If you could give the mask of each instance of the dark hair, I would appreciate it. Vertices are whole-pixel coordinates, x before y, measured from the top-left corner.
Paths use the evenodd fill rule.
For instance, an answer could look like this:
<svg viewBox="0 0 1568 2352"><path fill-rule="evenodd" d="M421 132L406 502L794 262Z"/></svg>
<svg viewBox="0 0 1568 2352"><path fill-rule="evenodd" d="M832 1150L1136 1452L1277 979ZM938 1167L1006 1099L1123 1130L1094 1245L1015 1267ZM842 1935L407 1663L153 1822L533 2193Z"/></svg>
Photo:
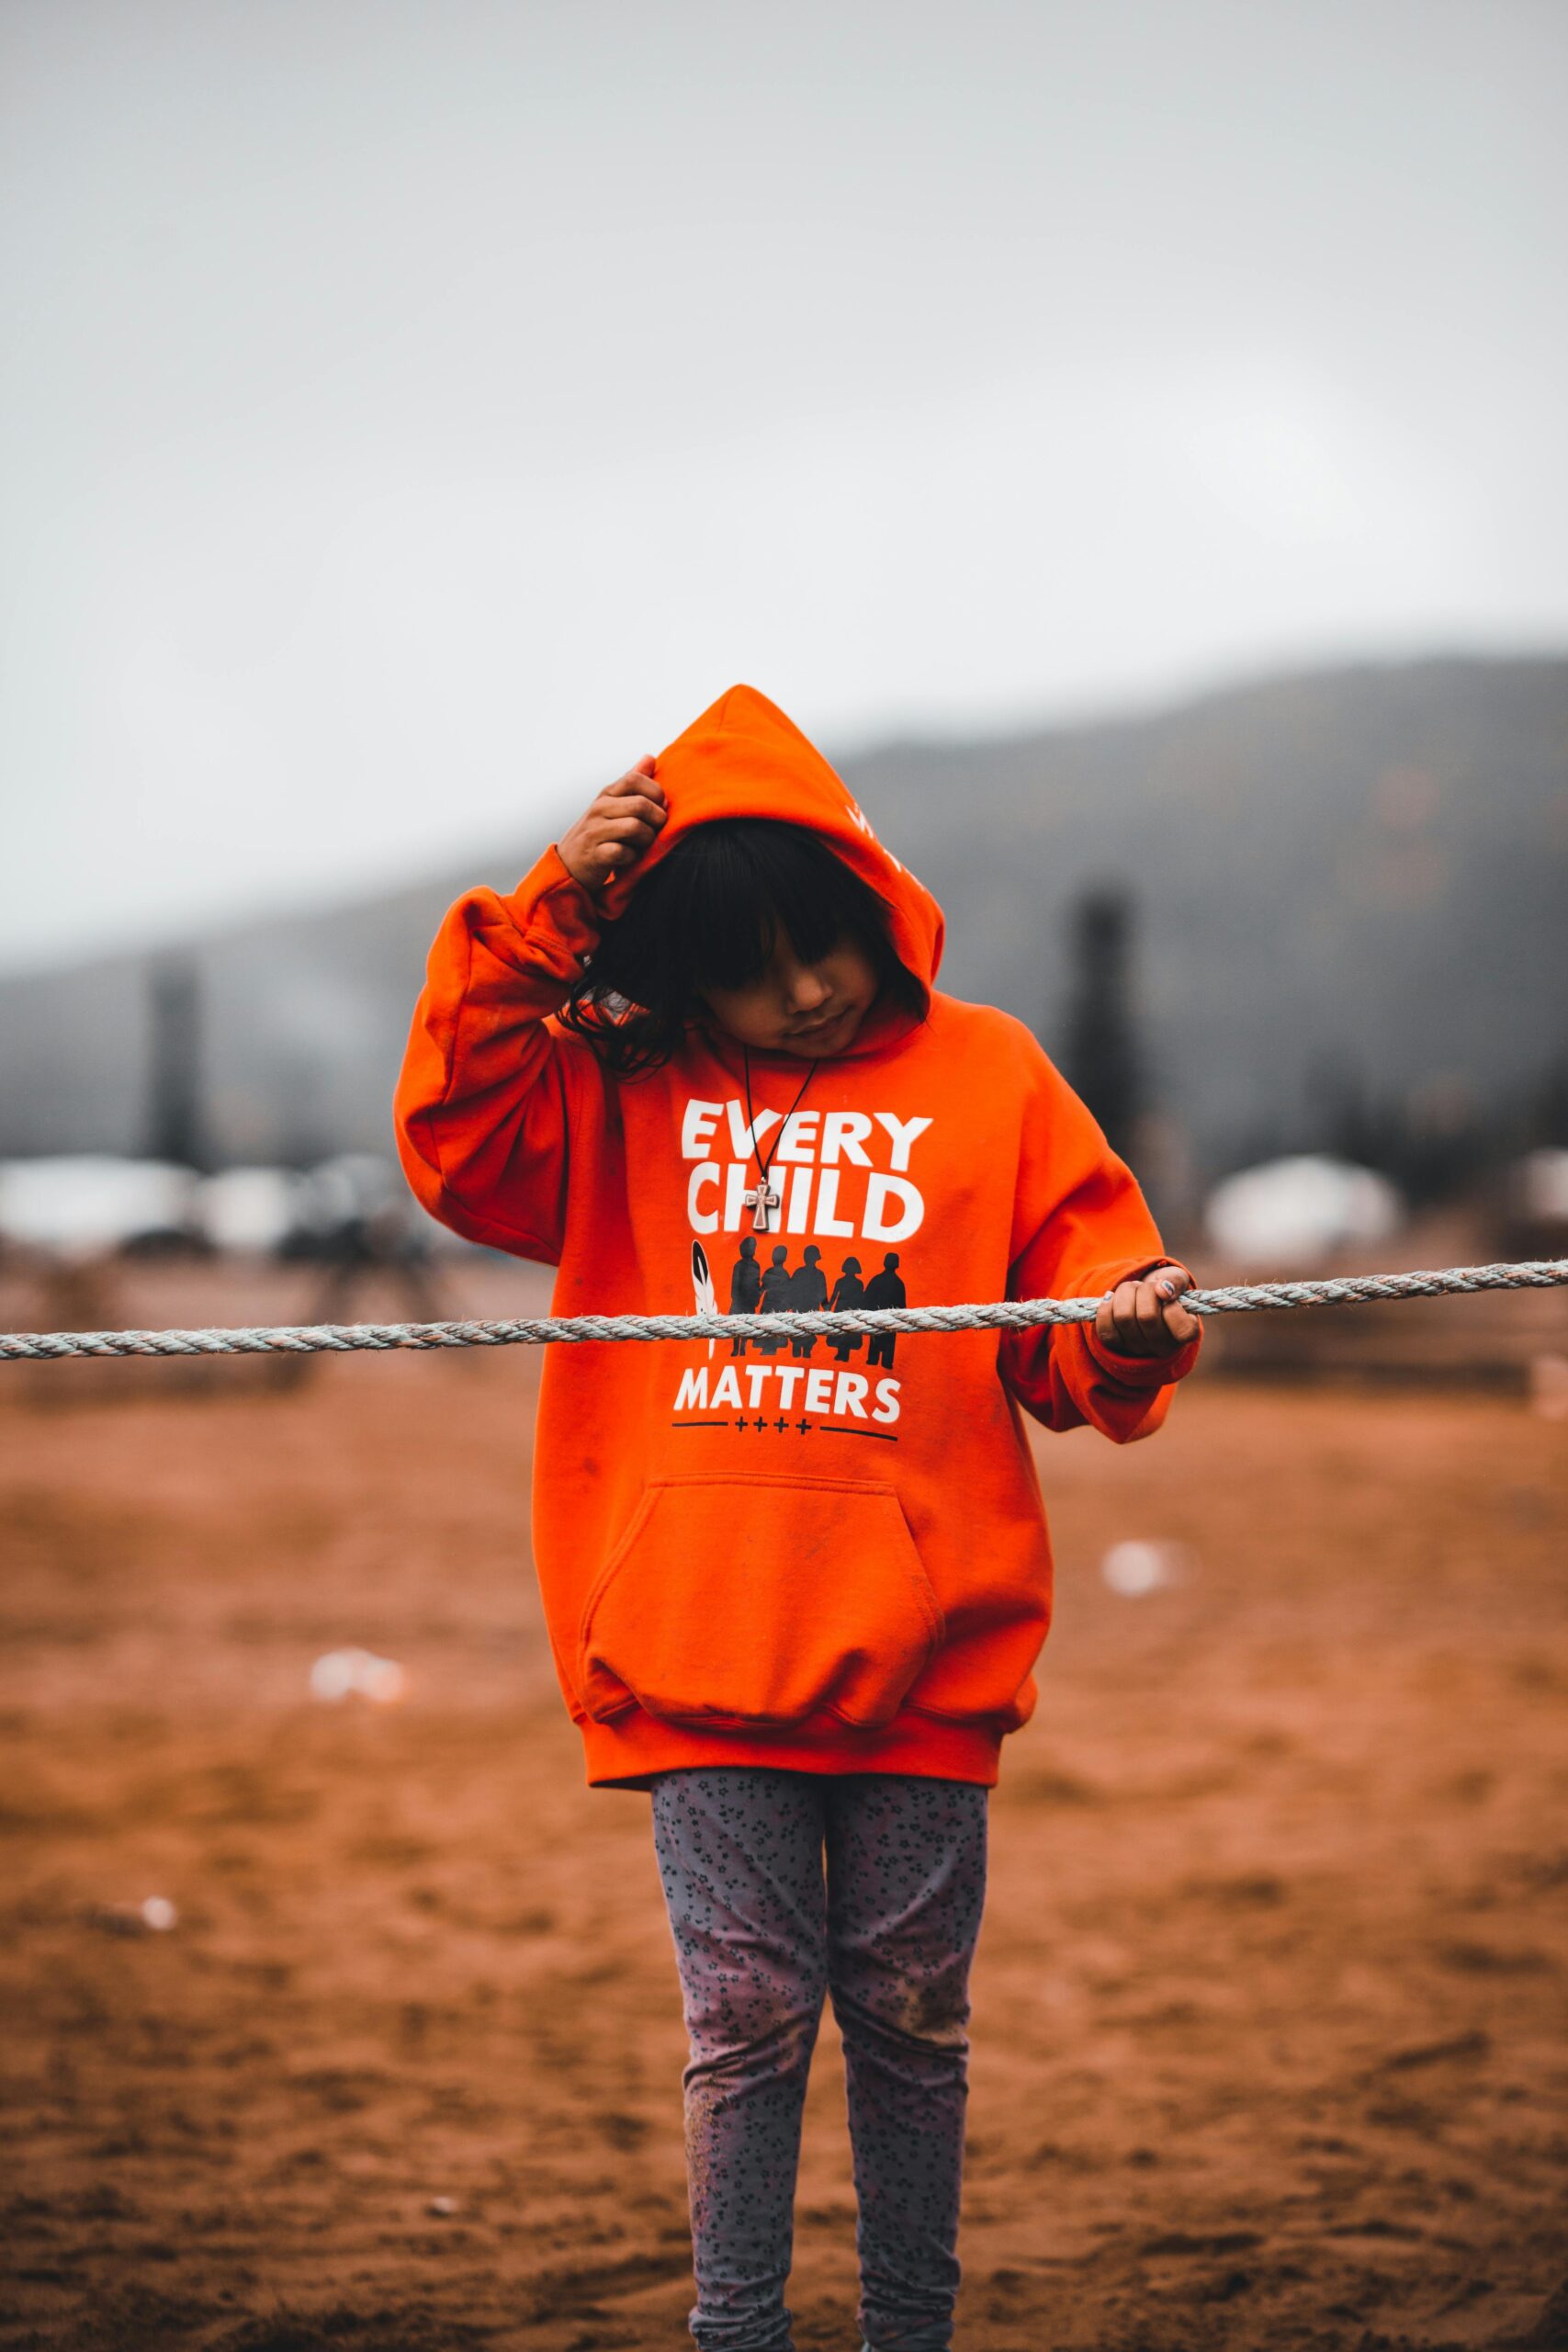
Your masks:
<svg viewBox="0 0 1568 2352"><path fill-rule="evenodd" d="M622 915L604 925L599 944L558 1014L564 1025L587 1041L608 1069L622 1078L652 1072L671 1058L685 1031L708 1018L697 1001L705 988L741 988L762 977L782 932L804 963L818 962L848 936L868 955L884 993L921 1019L928 1010L927 990L893 949L888 925L892 909L810 829L774 819L719 819L692 827L633 890Z"/></svg>

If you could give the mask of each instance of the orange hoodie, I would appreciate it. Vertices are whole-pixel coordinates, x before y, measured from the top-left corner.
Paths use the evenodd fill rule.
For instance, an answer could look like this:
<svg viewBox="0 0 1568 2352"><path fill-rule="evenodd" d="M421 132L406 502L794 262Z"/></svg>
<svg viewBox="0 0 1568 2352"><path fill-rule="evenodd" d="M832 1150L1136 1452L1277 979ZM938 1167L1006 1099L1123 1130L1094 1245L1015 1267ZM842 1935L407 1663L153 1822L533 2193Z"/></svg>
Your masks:
<svg viewBox="0 0 1568 2352"><path fill-rule="evenodd" d="M591 896L549 848L512 896L474 889L450 910L432 951L396 1100L401 1162L426 1209L468 1238L557 1266L556 1313L682 1313L773 1300L785 1280L872 1306L1099 1295L1168 1261L1137 1182L1028 1030L1007 1013L936 992L943 919L931 893L882 845L836 774L784 715L753 689L734 687L657 759L670 816L637 869ZM1001 1738L1033 1711L1033 1665L1050 1623L1053 1559L1021 1406L1055 1430L1090 1423L1119 1443L1153 1433L1201 1339L1165 1361L1120 1356L1077 1325L851 1340L573 1344L545 1351L535 1459L533 1544L560 1688L585 1740L589 1782L641 1785L660 1769L743 1762L819 1771L892 1770L994 1783ZM738 1045L718 1028L689 1032L678 1057L651 1076L618 1080L553 1016L615 908L692 825L744 814L809 825L893 907L893 944L930 995L924 1020L879 1001L845 1052L817 1063L807 1101L787 1117L803 1069L795 1057L751 1054L751 1108L781 1204L779 1229L755 1237L741 1196L758 1175Z"/></svg>

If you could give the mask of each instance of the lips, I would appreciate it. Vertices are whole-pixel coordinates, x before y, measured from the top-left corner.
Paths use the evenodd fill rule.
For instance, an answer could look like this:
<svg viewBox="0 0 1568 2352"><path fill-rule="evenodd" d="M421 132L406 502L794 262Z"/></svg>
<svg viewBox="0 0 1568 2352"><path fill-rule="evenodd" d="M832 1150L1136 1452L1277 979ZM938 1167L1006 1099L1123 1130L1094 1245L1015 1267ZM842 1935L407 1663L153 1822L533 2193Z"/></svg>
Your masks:
<svg viewBox="0 0 1568 2352"><path fill-rule="evenodd" d="M846 1007L828 1020L789 1034L793 1039L807 1038L822 1035L840 1025L850 1009Z"/></svg>

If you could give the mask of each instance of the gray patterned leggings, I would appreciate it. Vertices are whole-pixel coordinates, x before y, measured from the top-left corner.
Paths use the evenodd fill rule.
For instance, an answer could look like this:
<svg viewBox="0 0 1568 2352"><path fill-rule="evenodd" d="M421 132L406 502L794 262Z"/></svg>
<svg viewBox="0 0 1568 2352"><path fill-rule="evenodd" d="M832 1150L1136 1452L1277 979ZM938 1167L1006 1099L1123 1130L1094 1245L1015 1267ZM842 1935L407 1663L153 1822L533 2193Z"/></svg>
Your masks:
<svg viewBox="0 0 1568 2352"><path fill-rule="evenodd" d="M690 2325L700 2352L791 2352L790 2315L785 2306L803 2101L825 1990L829 1990L844 2045L862 2286L859 2324L874 2352L946 2352L960 2271L955 2254L966 2092L968 1972L979 1928L986 1881L987 1789L969 1783L890 1774L828 1776L739 1766L663 1772L651 1784L655 1843L675 1945L692 2058L683 2076L688 2173L698 2301Z"/></svg>

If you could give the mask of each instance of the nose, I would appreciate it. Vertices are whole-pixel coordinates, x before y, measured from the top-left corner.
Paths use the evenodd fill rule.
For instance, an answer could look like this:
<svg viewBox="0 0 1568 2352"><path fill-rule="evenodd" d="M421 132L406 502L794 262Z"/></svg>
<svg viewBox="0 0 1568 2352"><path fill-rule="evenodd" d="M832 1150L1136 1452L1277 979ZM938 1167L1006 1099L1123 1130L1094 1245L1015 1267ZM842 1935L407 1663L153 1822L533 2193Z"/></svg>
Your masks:
<svg viewBox="0 0 1568 2352"><path fill-rule="evenodd" d="M831 993L830 986L814 967L795 963L786 975L784 994L787 1009L793 1017L808 1017L828 1001Z"/></svg>

